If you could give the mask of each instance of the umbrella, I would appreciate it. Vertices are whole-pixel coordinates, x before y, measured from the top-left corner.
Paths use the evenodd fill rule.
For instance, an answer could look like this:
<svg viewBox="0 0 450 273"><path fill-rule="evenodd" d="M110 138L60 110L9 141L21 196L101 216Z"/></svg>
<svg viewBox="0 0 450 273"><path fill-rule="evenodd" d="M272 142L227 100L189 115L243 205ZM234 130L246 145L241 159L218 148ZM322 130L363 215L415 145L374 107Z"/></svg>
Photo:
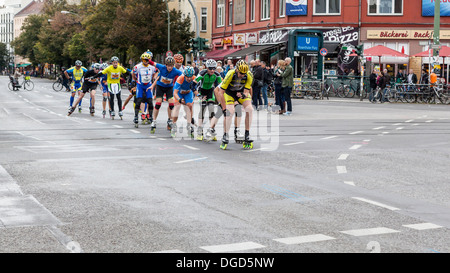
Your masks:
<svg viewBox="0 0 450 273"><path fill-rule="evenodd" d="M441 49L439 51L439 57L450 57L450 47L446 46L441 46ZM429 57L430 55L433 56L433 49L432 49L430 54L428 50L427 50L417 54L413 55L413 57Z"/></svg>
<svg viewBox="0 0 450 273"><path fill-rule="evenodd" d="M379 46L372 47L365 50L364 51L364 56L378 56L379 58L380 68L381 66L381 57L383 56L396 57L409 57L409 56L403 53L389 48L381 45L377 45Z"/></svg>

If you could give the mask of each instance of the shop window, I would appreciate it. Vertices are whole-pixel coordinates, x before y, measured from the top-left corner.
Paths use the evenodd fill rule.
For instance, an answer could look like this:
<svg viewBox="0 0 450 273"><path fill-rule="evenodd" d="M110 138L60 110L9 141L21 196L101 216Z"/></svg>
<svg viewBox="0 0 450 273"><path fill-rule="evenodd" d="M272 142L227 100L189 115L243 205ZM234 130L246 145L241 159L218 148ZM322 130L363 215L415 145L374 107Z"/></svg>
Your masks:
<svg viewBox="0 0 450 273"><path fill-rule="evenodd" d="M369 0L368 13L370 15L402 15L403 13L403 0Z"/></svg>
<svg viewBox="0 0 450 273"><path fill-rule="evenodd" d="M286 12L286 0L280 0L279 3L279 17L284 17Z"/></svg>
<svg viewBox="0 0 450 273"><path fill-rule="evenodd" d="M315 0L314 3L314 14L317 15L339 15L340 13L340 9L341 1L339 0Z"/></svg>

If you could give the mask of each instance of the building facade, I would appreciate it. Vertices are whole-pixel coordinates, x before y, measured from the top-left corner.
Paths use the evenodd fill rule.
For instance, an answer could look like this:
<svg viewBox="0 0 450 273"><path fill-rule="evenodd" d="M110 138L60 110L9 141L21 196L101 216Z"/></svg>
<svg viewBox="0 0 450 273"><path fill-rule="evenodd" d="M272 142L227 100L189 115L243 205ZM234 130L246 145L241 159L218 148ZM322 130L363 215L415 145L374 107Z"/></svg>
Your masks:
<svg viewBox="0 0 450 273"><path fill-rule="evenodd" d="M323 64L325 75L344 74L351 69L359 70L358 57L349 50L342 50L362 43L365 49L381 44L411 56L428 49L433 30L434 16L433 18L434 4L430 8L430 1L422 0L409 1L401 0L237 0L213 0L212 35L212 55L217 54L220 58L236 60L242 58L249 60L257 58L273 64L279 59L289 56L294 59L293 65L296 75L300 75L307 69L314 74L321 73ZM430 61L425 58L404 58L372 57L372 64L381 65L380 69L387 68L392 75L396 74L399 70L412 68L418 73ZM450 15L446 12L450 7L448 1L441 1L441 44L446 45L450 44ZM326 48L326 54L323 58L320 53L321 48ZM228 51L224 56L220 55L218 51ZM441 63L450 63L445 60L441 59Z"/></svg>

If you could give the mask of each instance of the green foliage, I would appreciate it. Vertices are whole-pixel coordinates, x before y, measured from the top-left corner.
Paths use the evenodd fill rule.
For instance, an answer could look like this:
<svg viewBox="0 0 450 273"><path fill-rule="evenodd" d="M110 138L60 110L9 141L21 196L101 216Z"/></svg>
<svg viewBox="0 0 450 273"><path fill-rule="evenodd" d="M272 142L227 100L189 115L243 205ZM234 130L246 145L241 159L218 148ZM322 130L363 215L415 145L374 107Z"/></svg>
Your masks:
<svg viewBox="0 0 450 273"><path fill-rule="evenodd" d="M166 3L161 0L103 0L97 5L93 5L91 0L82 0L80 5L68 5L66 0L48 0L45 6L43 15L33 15L29 16L23 28L23 33L11 43L15 49L16 54L30 59L34 64L41 63L54 63L62 65L68 65L78 58L86 63L97 61L101 58L108 61L113 55L119 56L122 62L127 62L131 59L136 61L143 52L149 49L155 54L163 54L167 50L168 28ZM174 10L170 12L170 47L173 52L186 52L189 41L195 35L190 30L190 18L183 19L181 13ZM69 11L72 13L61 13L61 11Z"/></svg>

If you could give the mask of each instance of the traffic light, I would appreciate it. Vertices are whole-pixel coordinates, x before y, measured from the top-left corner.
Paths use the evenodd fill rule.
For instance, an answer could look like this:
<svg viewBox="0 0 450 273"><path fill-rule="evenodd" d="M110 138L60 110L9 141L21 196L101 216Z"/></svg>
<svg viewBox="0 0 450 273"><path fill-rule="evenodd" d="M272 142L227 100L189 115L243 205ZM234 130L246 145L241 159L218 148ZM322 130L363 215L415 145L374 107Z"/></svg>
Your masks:
<svg viewBox="0 0 450 273"><path fill-rule="evenodd" d="M359 56L363 56L364 46L362 45L357 45L356 48L356 54Z"/></svg>
<svg viewBox="0 0 450 273"><path fill-rule="evenodd" d="M201 38L192 38L191 40L190 38L191 47L193 51L199 51L200 49L200 41L199 39Z"/></svg>
<svg viewBox="0 0 450 273"><path fill-rule="evenodd" d="M206 44L206 42L209 40L202 38L198 38L199 40L199 49L200 51L203 50L207 49L208 47Z"/></svg>

